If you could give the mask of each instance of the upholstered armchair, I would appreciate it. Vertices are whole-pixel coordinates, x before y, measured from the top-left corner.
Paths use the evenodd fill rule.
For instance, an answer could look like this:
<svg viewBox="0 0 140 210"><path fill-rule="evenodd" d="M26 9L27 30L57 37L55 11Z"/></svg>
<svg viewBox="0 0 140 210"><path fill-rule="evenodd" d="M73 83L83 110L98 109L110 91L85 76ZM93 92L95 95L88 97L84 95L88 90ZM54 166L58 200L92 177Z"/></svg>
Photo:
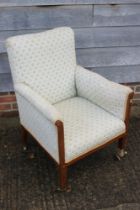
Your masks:
<svg viewBox="0 0 140 210"><path fill-rule="evenodd" d="M21 136L26 144L27 132L29 132L53 159L57 164L59 168L60 182L61 189L66 189L67 185L67 169L70 165L92 153L115 141L119 142L119 149L117 155L120 158L125 155L126 136L128 128L128 122L130 107L130 103L134 92L130 88L110 81L97 74L83 68L76 63L75 47L74 34L72 29L67 27L62 27L51 30L34 34L22 35L8 38L6 44L10 63L19 112L23 135Z"/></svg>

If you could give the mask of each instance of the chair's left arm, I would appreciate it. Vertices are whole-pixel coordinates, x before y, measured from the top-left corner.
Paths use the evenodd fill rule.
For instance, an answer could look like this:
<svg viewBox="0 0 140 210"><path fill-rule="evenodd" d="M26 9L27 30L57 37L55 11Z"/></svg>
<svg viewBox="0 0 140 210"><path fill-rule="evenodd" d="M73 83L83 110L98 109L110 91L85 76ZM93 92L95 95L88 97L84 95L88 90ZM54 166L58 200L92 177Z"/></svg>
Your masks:
<svg viewBox="0 0 140 210"><path fill-rule="evenodd" d="M80 66L77 66L76 73L76 83L77 93L78 95L87 99L96 104L125 122L127 127L128 121L128 119L130 108L131 99L133 98L133 93L132 89L126 86L110 81L96 73L87 70Z"/></svg>

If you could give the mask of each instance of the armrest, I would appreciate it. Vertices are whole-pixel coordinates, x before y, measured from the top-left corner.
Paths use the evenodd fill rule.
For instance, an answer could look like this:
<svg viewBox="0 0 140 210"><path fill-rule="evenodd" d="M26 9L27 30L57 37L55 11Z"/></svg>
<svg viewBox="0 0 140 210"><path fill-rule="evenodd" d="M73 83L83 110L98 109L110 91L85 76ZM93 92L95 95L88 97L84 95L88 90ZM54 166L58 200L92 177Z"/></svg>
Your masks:
<svg viewBox="0 0 140 210"><path fill-rule="evenodd" d="M49 120L54 123L56 123L57 120L61 120L61 116L54 106L51 104L44 98L37 93L33 91L30 87L23 83L19 83L15 85L15 92L16 92L27 100L41 113Z"/></svg>
<svg viewBox="0 0 140 210"><path fill-rule="evenodd" d="M124 121L126 116L126 112L128 99L129 95L133 93L132 89L123 85L110 81L96 73L90 71L83 68L79 66L77 66L76 73L76 83L77 93L78 95L87 99L101 107L112 114Z"/></svg>

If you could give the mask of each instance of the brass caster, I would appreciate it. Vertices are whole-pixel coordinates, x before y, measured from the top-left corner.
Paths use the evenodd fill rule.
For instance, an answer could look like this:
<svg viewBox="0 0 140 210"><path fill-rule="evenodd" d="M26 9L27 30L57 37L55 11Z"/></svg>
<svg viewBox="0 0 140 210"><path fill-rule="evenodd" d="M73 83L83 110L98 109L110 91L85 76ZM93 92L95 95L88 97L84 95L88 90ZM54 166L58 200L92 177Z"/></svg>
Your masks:
<svg viewBox="0 0 140 210"><path fill-rule="evenodd" d="M127 151L126 151L123 149L118 149L117 153L116 154L117 161L118 159L119 161L123 158L125 158L123 157L127 155Z"/></svg>
<svg viewBox="0 0 140 210"><path fill-rule="evenodd" d="M29 154L29 159L34 159L35 158L35 154L32 152L30 153Z"/></svg>
<svg viewBox="0 0 140 210"><path fill-rule="evenodd" d="M67 193L71 192L71 185L68 185L66 188L62 189L59 187L57 188L55 192L67 192Z"/></svg>
<svg viewBox="0 0 140 210"><path fill-rule="evenodd" d="M25 146L23 146L23 151L27 151L27 147Z"/></svg>

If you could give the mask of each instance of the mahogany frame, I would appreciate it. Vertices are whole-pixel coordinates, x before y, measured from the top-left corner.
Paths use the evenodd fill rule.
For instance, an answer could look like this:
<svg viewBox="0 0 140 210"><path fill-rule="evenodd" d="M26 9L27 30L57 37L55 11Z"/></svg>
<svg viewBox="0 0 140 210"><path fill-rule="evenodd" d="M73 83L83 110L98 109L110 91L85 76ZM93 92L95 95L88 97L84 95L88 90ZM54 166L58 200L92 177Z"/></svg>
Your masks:
<svg viewBox="0 0 140 210"><path fill-rule="evenodd" d="M89 155L101 149L114 142L114 141L118 141L118 147L119 149L123 149L126 147L127 139L126 141L126 136L128 132L128 128L130 112L132 101L132 97L133 99L134 92L133 92L128 95L128 96L126 104L125 121L124 120L126 127L126 132L112 139L106 143L96 148L95 148L80 156L67 163L65 163L65 155L64 136L64 129L63 122L59 120L58 119L55 123L56 128L57 126L58 137L59 163L45 150L53 160L57 163L59 170L59 178L60 186L61 190L66 190L68 185L67 184L68 170L68 166L69 166L80 160ZM24 146L24 148L27 142L27 133L30 133L34 138L36 140L34 136L22 125L21 124L22 134L22 141ZM41 147L43 146L41 145L40 145ZM39 143L38 140L37 142Z"/></svg>

